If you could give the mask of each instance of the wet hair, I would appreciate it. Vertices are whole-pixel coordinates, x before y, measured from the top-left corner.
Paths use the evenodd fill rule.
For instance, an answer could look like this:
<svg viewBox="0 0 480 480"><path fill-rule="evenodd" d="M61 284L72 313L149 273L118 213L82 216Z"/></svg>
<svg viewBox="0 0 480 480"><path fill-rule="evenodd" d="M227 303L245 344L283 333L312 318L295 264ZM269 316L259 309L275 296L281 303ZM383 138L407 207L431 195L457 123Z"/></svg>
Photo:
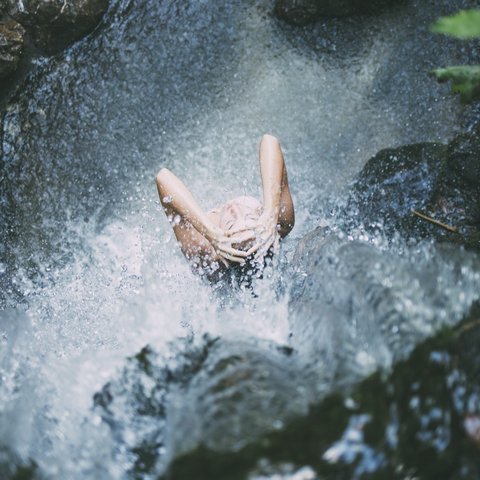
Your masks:
<svg viewBox="0 0 480 480"><path fill-rule="evenodd" d="M222 208L220 214L220 227L226 231L245 228L247 231L250 227L252 229L256 226L262 212L263 207L257 199L249 196L239 196L226 203ZM239 244L235 244L234 247L243 250L248 250L253 244L253 239Z"/></svg>

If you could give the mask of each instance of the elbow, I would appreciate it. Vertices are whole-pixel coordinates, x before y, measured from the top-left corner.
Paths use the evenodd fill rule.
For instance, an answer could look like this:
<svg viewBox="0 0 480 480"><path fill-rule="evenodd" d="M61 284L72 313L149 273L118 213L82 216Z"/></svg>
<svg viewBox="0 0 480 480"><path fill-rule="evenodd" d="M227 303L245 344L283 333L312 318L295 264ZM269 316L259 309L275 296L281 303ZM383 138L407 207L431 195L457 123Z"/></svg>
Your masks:
<svg viewBox="0 0 480 480"><path fill-rule="evenodd" d="M292 212L292 216L291 220L289 224L289 234L292 229L293 231L293 229L295 225L295 215L293 211Z"/></svg>
<svg viewBox="0 0 480 480"><path fill-rule="evenodd" d="M161 168L155 177L157 185L160 188L162 186L165 181L166 177L170 174L170 171L166 168Z"/></svg>
<svg viewBox="0 0 480 480"><path fill-rule="evenodd" d="M171 174L171 172L166 168L162 168L157 174L155 179L156 181L157 190L161 201L163 206L163 199L166 195L166 193L168 182L168 178Z"/></svg>
<svg viewBox="0 0 480 480"><path fill-rule="evenodd" d="M280 233L281 238L283 238L289 234L293 229L295 225L295 218L293 214L292 217L285 226Z"/></svg>
<svg viewBox="0 0 480 480"><path fill-rule="evenodd" d="M281 239L285 238L293 229L294 227L294 222L292 223L290 223L282 228L282 226L278 231Z"/></svg>
<svg viewBox="0 0 480 480"><path fill-rule="evenodd" d="M263 135L261 141L262 143L265 142L279 144L279 142L278 138L273 135L267 133Z"/></svg>

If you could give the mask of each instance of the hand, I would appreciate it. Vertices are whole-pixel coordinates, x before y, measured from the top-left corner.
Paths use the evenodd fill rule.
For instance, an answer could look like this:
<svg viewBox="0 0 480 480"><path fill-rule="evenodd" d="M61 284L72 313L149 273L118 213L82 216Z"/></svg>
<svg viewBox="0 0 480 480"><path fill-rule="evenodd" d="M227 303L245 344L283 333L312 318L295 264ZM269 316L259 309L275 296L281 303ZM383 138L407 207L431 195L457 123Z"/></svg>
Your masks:
<svg viewBox="0 0 480 480"><path fill-rule="evenodd" d="M255 237L255 243L247 252L247 256L254 255L256 259L263 258L266 254L273 244L274 251L278 251L279 245L279 235L277 225L277 221L273 215L265 211L260 217L254 229Z"/></svg>
<svg viewBox="0 0 480 480"><path fill-rule="evenodd" d="M229 261L235 262L240 264L245 262L248 255L246 251L242 251L232 246L238 242L238 237L228 237L225 232L218 230L209 239L209 240L220 260L227 268L229 265Z"/></svg>
<svg viewBox="0 0 480 480"><path fill-rule="evenodd" d="M250 227L251 228L246 228L240 229L236 231L229 231L225 233L230 240L233 248L246 252L254 245L256 239L256 235L254 230Z"/></svg>

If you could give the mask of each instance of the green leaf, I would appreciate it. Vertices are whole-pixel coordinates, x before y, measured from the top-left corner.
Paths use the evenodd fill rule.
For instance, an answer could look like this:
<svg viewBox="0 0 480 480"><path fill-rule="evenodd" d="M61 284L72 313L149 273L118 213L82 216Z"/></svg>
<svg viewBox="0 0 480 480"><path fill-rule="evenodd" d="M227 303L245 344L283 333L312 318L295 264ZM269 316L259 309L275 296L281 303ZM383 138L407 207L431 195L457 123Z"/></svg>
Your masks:
<svg viewBox="0 0 480 480"><path fill-rule="evenodd" d="M468 10L461 11L452 16L439 18L432 26L431 29L433 32L446 34L447 35L462 39L467 39L480 38L480 10L476 9Z"/></svg>
<svg viewBox="0 0 480 480"><path fill-rule="evenodd" d="M476 99L480 99L480 65L469 66L467 65L462 65L460 66L453 66L434 70L433 73L440 82L448 81L452 81L452 90L455 92L460 94L461 101L465 103Z"/></svg>

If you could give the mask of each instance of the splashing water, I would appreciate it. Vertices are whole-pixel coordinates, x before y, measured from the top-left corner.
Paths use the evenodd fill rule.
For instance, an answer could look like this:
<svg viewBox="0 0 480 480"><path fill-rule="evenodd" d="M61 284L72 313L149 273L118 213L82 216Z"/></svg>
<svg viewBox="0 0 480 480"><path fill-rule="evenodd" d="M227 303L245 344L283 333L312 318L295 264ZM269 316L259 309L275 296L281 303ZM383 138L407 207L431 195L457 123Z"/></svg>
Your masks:
<svg viewBox="0 0 480 480"><path fill-rule="evenodd" d="M427 26L437 15L457 9L463 2L437 1L433 7L416 1L376 17L332 20L296 30L273 19L270 1L226 2L132 2L118 0L111 7L98 31L57 58L37 58L21 93L7 107L3 140L2 222L5 226L0 269L2 333L0 407L0 438L21 456L33 458L50 478L124 478L130 465L127 454L123 463L114 463L112 451L123 450L92 407L92 396L119 371L126 359L148 343L158 351L168 352L170 341L180 338L200 339L204 333L229 339L252 338L282 345L289 343L289 334L305 321L306 329L293 343L297 350L316 351L308 339L309 313L290 315L289 296L292 280L289 265L300 237L321 224L335 224L329 208L341 200L349 183L368 158L382 148L421 141L448 140L456 133L463 113L444 87L433 83L426 73L435 66L466 61L441 38L431 36ZM265 131L279 136L284 149L297 215L297 224L274 265L255 286L255 296L247 289L215 289L192 274L180 252L158 202L153 179L158 168L167 166L182 178L205 208L212 208L235 196L260 193L257 157L258 141ZM429 245L419 252L402 245L414 258L427 258L435 266L419 272L431 278L414 305L411 278L393 275L412 264L399 252L381 267L383 249L361 232L353 236L377 251L379 267L371 273L377 283L387 284L402 312L415 309L411 317L422 325L423 336L437 328L438 314L460 316L478 295L479 278L468 268L461 274ZM397 336L369 356L356 353L356 361L370 369L388 364L402 338ZM341 288L350 288L344 276L316 296L320 305ZM369 312L369 328L375 330L382 318ZM334 343L327 325L322 331L324 344ZM308 468L287 478L310 478Z"/></svg>

